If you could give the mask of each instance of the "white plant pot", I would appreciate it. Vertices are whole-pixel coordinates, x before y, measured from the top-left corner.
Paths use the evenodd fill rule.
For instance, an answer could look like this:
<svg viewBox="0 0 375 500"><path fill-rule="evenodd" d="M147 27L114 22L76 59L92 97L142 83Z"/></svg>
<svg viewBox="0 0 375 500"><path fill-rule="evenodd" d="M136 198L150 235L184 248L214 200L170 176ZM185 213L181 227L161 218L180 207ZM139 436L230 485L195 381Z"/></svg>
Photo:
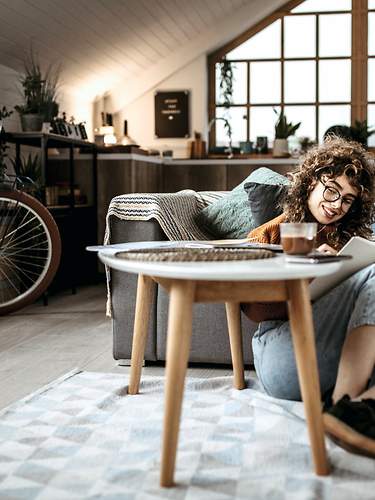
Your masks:
<svg viewBox="0 0 375 500"><path fill-rule="evenodd" d="M273 151L273 157L285 158L290 156L289 152L288 143L287 139L276 139L274 140Z"/></svg>

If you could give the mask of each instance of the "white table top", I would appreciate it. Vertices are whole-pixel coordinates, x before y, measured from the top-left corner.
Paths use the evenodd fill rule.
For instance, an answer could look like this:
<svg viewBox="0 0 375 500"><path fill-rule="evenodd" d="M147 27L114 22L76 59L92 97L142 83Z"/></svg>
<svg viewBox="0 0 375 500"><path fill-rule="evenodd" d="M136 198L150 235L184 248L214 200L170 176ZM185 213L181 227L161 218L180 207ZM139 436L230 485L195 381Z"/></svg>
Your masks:
<svg viewBox="0 0 375 500"><path fill-rule="evenodd" d="M318 264L303 264L287 263L282 253L274 258L242 261L200 262L158 262L132 261L119 258L104 251L99 251L99 258L105 264L115 269L126 272L166 278L187 279L217 281L265 281L310 278L332 274L340 269L342 262L337 262ZM127 246L123 245L121 250L125 250Z"/></svg>

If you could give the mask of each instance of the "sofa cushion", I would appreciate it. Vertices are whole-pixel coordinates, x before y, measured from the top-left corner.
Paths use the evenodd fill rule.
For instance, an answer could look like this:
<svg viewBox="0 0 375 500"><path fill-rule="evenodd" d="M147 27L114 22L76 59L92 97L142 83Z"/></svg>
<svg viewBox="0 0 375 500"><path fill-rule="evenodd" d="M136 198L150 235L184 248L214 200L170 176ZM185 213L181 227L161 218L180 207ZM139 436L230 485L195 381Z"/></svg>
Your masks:
<svg viewBox="0 0 375 500"><path fill-rule="evenodd" d="M281 214L282 210L281 202L287 192L290 181L285 177L277 173L277 176L273 176L267 183L249 182L245 183L244 188L247 194L253 223L254 227L258 227Z"/></svg>
<svg viewBox="0 0 375 500"><path fill-rule="evenodd" d="M260 214L261 210L258 207L254 212L257 218L253 220L252 209L249 203L248 195L245 189L246 184L257 184L252 190L254 193L251 197L253 202L258 191L258 185L275 185L284 184L289 182L284 176L268 168L262 167L252 172L248 177L225 196L202 210L197 216L196 221L200 227L204 229L214 237L212 238L234 239L245 238L250 231L259 225ZM262 205L262 201L256 205ZM264 196L260 192L259 196ZM272 192L268 194L271 196Z"/></svg>

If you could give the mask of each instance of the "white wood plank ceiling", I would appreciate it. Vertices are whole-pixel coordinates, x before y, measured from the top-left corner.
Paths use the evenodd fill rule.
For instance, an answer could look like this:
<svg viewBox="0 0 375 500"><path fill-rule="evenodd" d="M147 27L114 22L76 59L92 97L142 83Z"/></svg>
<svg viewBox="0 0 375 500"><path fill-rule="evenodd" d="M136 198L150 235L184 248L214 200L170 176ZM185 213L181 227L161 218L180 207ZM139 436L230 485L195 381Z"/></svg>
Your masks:
<svg viewBox="0 0 375 500"><path fill-rule="evenodd" d="M142 74L207 31L246 5L252 4L254 0L0 0L0 63L17 71L22 71L24 55L30 50L31 44L43 63L61 63L64 86L68 91L76 91L90 100L128 79L140 78Z"/></svg>

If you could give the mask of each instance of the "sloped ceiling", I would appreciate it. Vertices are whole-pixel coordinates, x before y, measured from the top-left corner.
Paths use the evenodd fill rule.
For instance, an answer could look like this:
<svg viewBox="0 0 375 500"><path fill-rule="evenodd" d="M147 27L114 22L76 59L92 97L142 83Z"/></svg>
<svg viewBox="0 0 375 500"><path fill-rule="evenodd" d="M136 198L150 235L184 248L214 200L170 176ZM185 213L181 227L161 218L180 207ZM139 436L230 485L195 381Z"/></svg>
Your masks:
<svg viewBox="0 0 375 500"><path fill-rule="evenodd" d="M10 0L0 0L1 25L0 34L0 64L22 72L24 57L31 45L43 63L57 63L62 65L63 90L81 97L86 100L92 100L106 92L113 92L115 109L125 104L121 99L116 97L118 88L129 87L128 100L165 78L204 52L208 52L258 21L261 17L285 3L280 0Z"/></svg>

